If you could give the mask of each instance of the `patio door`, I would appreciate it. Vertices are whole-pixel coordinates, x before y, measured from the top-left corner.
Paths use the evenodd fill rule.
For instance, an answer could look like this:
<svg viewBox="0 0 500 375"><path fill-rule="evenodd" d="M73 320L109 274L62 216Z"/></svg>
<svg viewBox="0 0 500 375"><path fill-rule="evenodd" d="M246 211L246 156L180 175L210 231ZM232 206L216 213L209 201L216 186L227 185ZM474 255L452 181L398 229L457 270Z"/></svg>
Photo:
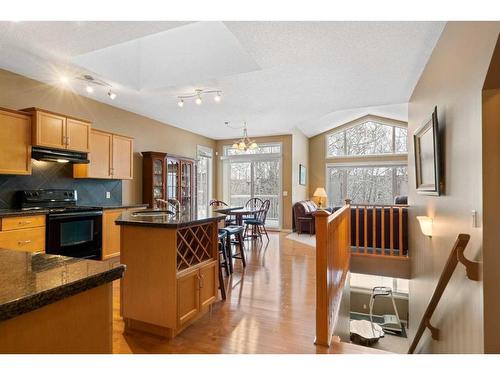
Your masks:
<svg viewBox="0 0 500 375"><path fill-rule="evenodd" d="M281 220L281 158L277 157L266 157L264 158L260 155L252 155L247 158L229 159L226 170L228 178L226 179L227 193L225 195L231 206L244 206L247 201L252 198L259 198L263 200L270 200L270 208L267 216L266 225L271 228L280 228Z"/></svg>

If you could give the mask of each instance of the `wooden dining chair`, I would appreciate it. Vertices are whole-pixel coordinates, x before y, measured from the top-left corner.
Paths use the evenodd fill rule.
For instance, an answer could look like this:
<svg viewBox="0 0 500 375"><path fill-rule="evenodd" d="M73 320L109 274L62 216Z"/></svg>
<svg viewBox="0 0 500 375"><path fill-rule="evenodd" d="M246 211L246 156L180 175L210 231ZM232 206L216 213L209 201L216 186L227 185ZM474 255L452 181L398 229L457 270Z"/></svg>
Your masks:
<svg viewBox="0 0 500 375"><path fill-rule="evenodd" d="M270 206L270 200L265 200L262 204L258 212L256 213L255 218L251 218L244 221L245 225L245 229L244 236L245 238L247 236L248 230L251 226L252 235L257 235L262 240L262 233L264 233L269 242L269 237L265 225L267 216Z"/></svg>
<svg viewBox="0 0 500 375"><path fill-rule="evenodd" d="M209 206L214 208L221 207L229 207L229 205L223 201L217 200L210 200L209 205ZM226 226L233 225L237 222L236 221L235 218L229 215L226 216L225 224Z"/></svg>
<svg viewBox="0 0 500 375"><path fill-rule="evenodd" d="M262 207L263 201L262 199L258 198L250 198L245 204L244 208L257 211L258 210ZM250 214L252 215L243 216L242 220L254 219L256 218L256 214Z"/></svg>

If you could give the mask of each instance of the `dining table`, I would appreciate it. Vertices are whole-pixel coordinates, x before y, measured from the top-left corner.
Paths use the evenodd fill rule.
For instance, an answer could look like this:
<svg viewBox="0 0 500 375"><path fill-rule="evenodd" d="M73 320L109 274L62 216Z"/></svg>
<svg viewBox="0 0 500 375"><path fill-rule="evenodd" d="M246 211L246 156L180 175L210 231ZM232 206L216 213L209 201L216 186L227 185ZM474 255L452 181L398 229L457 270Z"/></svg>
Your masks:
<svg viewBox="0 0 500 375"><path fill-rule="evenodd" d="M261 210L258 208L249 208L241 206L237 207L223 207L215 209L215 211L221 213L225 214L229 216L233 216L235 217L236 225L242 226L243 224L243 218L249 216L254 216Z"/></svg>

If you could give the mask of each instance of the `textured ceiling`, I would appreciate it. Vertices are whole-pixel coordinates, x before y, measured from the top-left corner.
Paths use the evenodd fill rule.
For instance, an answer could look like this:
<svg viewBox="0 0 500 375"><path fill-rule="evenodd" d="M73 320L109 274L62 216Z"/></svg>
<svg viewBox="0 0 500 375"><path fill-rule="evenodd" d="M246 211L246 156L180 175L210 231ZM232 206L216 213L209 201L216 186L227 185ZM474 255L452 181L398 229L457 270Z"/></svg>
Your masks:
<svg viewBox="0 0 500 375"><path fill-rule="evenodd" d="M240 136L240 131L224 128L225 120L235 124L247 121L250 136L290 133L294 127L311 136L368 113L405 120L407 116L406 104L444 26L443 22L135 22L0 22L0 67L55 85L62 74L92 73L111 83L119 96L113 103L101 89L90 95L78 81L71 82L71 89L81 94L200 134L219 139ZM215 103L207 98L200 107L188 101L182 109L176 106L176 97L196 88L220 89L224 92L222 103Z"/></svg>

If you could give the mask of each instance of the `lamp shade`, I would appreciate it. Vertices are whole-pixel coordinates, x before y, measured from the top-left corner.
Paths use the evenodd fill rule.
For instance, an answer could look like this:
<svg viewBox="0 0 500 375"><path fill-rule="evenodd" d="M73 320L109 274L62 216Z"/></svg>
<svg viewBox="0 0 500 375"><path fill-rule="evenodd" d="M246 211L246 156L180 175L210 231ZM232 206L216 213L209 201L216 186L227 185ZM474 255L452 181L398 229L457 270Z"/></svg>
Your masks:
<svg viewBox="0 0 500 375"><path fill-rule="evenodd" d="M313 196L316 197L324 198L328 196L327 195L325 189L321 187L318 187L314 192Z"/></svg>
<svg viewBox="0 0 500 375"><path fill-rule="evenodd" d="M425 236L432 237L432 233L433 219L427 216L418 216L416 217L420 225L420 228L422 232Z"/></svg>

